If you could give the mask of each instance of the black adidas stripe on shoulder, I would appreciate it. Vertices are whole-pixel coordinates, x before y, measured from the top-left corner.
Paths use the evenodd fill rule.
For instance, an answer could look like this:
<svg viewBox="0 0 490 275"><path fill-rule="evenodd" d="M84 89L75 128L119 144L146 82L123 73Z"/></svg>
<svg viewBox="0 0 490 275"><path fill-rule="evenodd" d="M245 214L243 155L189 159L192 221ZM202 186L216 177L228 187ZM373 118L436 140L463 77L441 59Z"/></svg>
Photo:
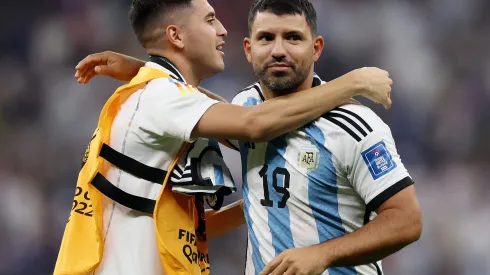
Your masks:
<svg viewBox="0 0 490 275"><path fill-rule="evenodd" d="M365 120L357 114L351 111L347 110L343 108L338 107L327 113L322 116L323 118L340 127L358 142L359 142L371 132L373 131L371 127L367 124ZM346 125L348 124L357 130L358 134ZM333 112L331 111L337 111L341 113ZM351 118L345 114L352 116ZM363 130L362 124L365 128Z"/></svg>
<svg viewBox="0 0 490 275"><path fill-rule="evenodd" d="M338 107L333 110L343 112L352 116L359 120L368 130L370 132L372 132L373 131L371 127L367 124L363 118L362 118L357 114L353 112L340 107Z"/></svg>
<svg viewBox="0 0 490 275"><path fill-rule="evenodd" d="M341 122L331 117L327 115L322 116L322 117L331 122L335 124L341 128L345 131L355 139L359 142L361 141L361 138L354 132L349 128L346 126Z"/></svg>

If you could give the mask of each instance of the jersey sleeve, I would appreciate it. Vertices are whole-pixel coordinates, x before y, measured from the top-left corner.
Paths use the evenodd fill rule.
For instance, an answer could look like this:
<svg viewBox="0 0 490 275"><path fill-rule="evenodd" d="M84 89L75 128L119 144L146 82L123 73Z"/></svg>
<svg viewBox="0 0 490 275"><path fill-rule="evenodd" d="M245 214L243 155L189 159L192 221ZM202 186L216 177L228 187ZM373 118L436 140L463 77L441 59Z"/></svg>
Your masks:
<svg viewBox="0 0 490 275"><path fill-rule="evenodd" d="M165 79L161 78L150 81L142 92L139 106L141 115L140 127L142 131L148 132L162 136L177 138L190 142L195 141L191 139L191 134L195 126L207 110L213 105L220 102L206 96L190 85L178 82L172 79Z"/></svg>
<svg viewBox="0 0 490 275"><path fill-rule="evenodd" d="M368 209L374 211L387 200L400 191L413 184L413 182L398 153L390 129L386 124L382 123L381 119L377 118L380 123L364 138L354 146L355 150L347 152L348 169L347 174L349 180L357 192L367 204Z"/></svg>

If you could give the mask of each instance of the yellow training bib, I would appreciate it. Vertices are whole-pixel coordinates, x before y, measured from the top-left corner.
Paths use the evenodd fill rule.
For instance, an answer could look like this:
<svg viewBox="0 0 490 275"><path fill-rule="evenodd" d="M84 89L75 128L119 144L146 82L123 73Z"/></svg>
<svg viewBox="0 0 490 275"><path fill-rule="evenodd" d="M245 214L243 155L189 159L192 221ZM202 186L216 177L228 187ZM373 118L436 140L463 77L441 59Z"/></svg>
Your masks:
<svg viewBox="0 0 490 275"><path fill-rule="evenodd" d="M128 98L132 94L142 88L150 81L156 78L171 78L165 72L147 67L142 67L136 77L128 84L120 87L110 98L103 107L96 130L90 142L84 157L84 163L79 175L72 209L69 220L66 226L54 273L58 275L91 274L100 264L104 251L104 242L102 237L103 221L102 196L111 194L128 202L134 204L133 209L153 214L160 258L166 275L180 274L191 275L209 274L209 265L207 244L205 234L205 216L203 202L199 197L184 195L172 192L167 185L170 173L166 174L162 183L162 187L157 201L152 204L148 204L144 201L139 205L139 197L128 199L128 195L108 182L104 177L107 168L104 163L105 159L124 171L125 165L132 168L136 165L130 159L108 147L113 121L120 107ZM167 171L172 171L182 154L189 148L190 144L183 142L181 148ZM117 164L111 161L111 157L117 160ZM151 167L143 167L146 172ZM144 175L152 174L143 172Z"/></svg>

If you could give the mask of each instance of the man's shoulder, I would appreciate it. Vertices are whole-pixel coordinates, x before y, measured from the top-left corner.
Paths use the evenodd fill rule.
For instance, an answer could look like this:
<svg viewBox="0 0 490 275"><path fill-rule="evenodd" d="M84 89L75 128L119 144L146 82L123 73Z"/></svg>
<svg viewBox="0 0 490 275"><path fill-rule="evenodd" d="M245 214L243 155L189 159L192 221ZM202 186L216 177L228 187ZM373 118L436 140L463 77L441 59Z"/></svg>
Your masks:
<svg viewBox="0 0 490 275"><path fill-rule="evenodd" d="M369 124L371 128L374 127L380 127L379 123L384 124L381 118L370 108L358 102L358 101L353 100L347 104L341 105L326 113L322 116L323 118L331 116L335 116L332 114L342 114L355 119L359 122L364 125L364 123Z"/></svg>
<svg viewBox="0 0 490 275"><path fill-rule="evenodd" d="M144 90L148 92L157 93L163 96L175 95L180 96L186 96L198 93L200 92L197 89L191 85L172 78L159 77L161 78L156 78L149 81L145 87Z"/></svg>
<svg viewBox="0 0 490 275"><path fill-rule="evenodd" d="M161 116L162 113L169 114L181 114L186 113L190 114L195 112L198 105L207 103L212 100L205 96L192 86L174 79L166 78L156 78L147 82L145 86L140 88L140 92L134 94L137 96L138 108L140 113L148 115L152 117L156 115Z"/></svg>
<svg viewBox="0 0 490 275"><path fill-rule="evenodd" d="M260 87L258 82L257 82L243 89L235 95L232 101L232 104L241 105L246 105L247 102L252 105L256 105L256 104L264 101L264 98L261 92Z"/></svg>
<svg viewBox="0 0 490 275"><path fill-rule="evenodd" d="M353 103L340 106L326 113L314 123L322 130L329 133L330 135L335 134L342 137L356 142L360 142L373 132L384 131L389 131L389 128L375 112L369 108L359 103Z"/></svg>

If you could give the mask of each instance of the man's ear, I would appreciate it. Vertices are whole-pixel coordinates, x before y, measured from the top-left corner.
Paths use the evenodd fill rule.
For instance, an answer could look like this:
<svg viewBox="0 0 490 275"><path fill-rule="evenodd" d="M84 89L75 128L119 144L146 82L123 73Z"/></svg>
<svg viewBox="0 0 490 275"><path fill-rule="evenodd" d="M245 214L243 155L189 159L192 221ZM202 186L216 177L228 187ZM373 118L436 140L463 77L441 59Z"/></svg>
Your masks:
<svg viewBox="0 0 490 275"><path fill-rule="evenodd" d="M182 30L178 27L175 25L169 25L166 29L166 36L168 41L175 46L180 49L184 48L185 44L184 42Z"/></svg>
<svg viewBox="0 0 490 275"><path fill-rule="evenodd" d="M315 62L318 61L321 55L324 48L324 40L322 36L317 36L314 40L314 60Z"/></svg>
<svg viewBox="0 0 490 275"><path fill-rule="evenodd" d="M251 52L251 39L247 37L246 37L243 42L244 51L247 59L249 63L252 63Z"/></svg>

